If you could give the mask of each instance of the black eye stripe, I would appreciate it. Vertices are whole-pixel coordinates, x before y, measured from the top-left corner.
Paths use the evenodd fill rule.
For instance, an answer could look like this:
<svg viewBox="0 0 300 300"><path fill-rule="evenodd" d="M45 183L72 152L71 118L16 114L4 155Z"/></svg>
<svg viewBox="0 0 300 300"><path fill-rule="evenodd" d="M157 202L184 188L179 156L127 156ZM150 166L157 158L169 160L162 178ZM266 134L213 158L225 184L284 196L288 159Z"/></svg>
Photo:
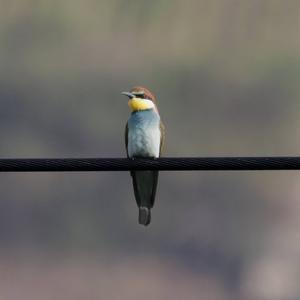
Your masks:
<svg viewBox="0 0 300 300"><path fill-rule="evenodd" d="M135 92L131 94L135 95L138 99L139 98L144 99L144 92Z"/></svg>

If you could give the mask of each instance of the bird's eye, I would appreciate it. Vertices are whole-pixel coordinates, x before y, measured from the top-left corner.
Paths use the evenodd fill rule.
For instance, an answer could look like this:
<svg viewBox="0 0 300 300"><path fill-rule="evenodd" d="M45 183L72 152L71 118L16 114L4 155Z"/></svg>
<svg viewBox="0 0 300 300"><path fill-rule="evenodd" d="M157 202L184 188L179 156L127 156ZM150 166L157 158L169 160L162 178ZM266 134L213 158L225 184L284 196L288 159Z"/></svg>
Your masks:
<svg viewBox="0 0 300 300"><path fill-rule="evenodd" d="M140 92L135 92L131 94L133 94L138 98L142 98L143 100L144 96L144 92L142 91Z"/></svg>

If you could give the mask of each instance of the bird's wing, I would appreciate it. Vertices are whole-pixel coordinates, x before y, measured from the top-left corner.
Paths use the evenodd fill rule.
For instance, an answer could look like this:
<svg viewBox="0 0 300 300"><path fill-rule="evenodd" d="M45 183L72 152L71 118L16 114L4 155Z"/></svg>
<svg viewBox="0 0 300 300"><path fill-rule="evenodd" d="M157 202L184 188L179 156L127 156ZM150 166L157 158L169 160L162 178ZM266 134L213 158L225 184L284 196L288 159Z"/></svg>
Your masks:
<svg viewBox="0 0 300 300"><path fill-rule="evenodd" d="M165 127L163 123L162 122L161 120L160 122L160 130L161 134L160 141L160 151L159 155L161 155L162 149L164 144L165 136Z"/></svg>
<svg viewBox="0 0 300 300"><path fill-rule="evenodd" d="M126 152L128 158L128 123L126 123L125 132L125 140Z"/></svg>

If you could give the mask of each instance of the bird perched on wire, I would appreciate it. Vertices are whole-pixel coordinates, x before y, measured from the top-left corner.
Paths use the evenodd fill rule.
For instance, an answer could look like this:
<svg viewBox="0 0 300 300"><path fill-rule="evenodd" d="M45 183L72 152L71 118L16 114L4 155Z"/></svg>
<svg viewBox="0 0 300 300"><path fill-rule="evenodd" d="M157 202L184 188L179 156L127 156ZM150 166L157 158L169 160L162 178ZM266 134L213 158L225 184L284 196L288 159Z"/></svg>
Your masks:
<svg viewBox="0 0 300 300"><path fill-rule="evenodd" d="M128 104L132 112L126 125L125 134L125 138L127 157L134 159L135 158L157 158L160 156L162 147L164 140L164 126L161 120L156 104L155 96L147 89L140 86L136 86L129 92L124 92L121 94L128 96L129 100ZM139 223L146 226L150 224L151 218L151 209L154 204L158 180L158 171L152 171L131 171L131 175L132 179L135 197L139 210Z"/></svg>

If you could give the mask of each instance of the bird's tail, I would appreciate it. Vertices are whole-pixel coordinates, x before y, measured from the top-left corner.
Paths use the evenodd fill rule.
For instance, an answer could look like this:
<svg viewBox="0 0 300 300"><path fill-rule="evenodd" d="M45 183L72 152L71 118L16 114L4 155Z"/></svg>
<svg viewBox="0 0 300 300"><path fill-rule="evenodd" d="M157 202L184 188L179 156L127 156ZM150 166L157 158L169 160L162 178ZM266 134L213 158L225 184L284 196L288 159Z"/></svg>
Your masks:
<svg viewBox="0 0 300 300"><path fill-rule="evenodd" d="M157 185L158 179L158 171L152 171L146 170L148 171L131 171L131 173L133 184L135 197L139 210L139 223L146 226L150 224L151 218L151 211L150 211L154 204Z"/></svg>
<svg viewBox="0 0 300 300"><path fill-rule="evenodd" d="M150 224L151 220L151 212L150 208L149 208L142 206L140 207L139 208L139 224L146 226Z"/></svg>

